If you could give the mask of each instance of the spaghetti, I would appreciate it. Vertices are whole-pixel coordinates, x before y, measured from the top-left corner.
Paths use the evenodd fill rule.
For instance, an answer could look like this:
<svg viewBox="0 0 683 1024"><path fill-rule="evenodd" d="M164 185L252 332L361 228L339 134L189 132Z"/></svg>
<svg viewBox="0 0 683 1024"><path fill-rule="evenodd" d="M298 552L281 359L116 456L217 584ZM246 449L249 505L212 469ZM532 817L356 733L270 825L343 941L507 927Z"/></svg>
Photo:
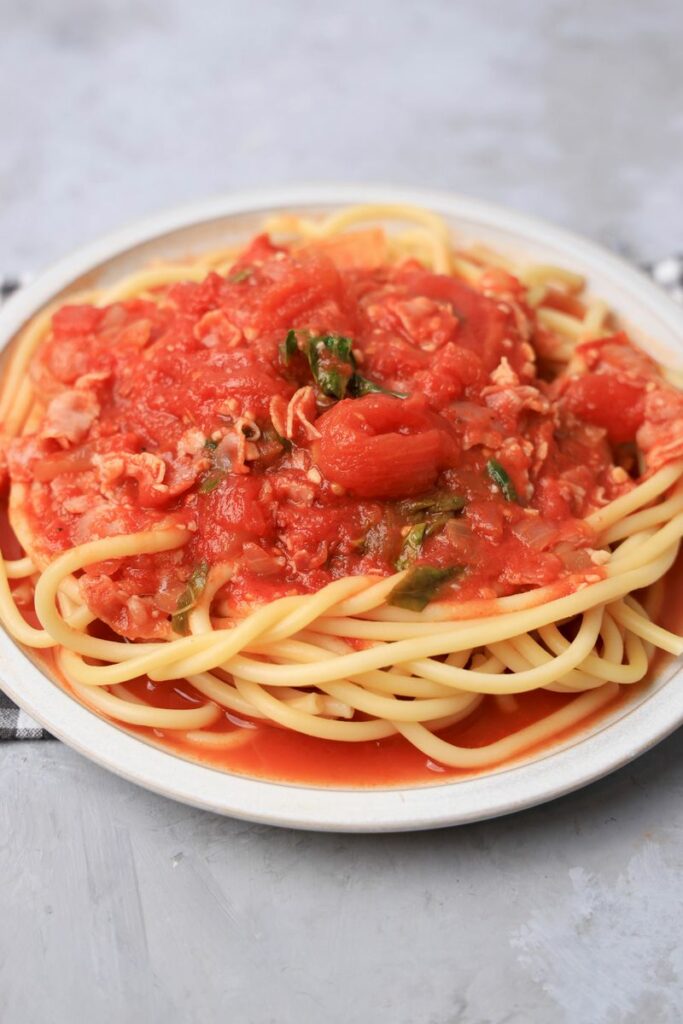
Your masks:
<svg viewBox="0 0 683 1024"><path fill-rule="evenodd" d="M10 520L24 553L0 569L0 618L7 632L27 647L50 652L63 683L87 706L117 722L177 738L197 752L238 748L275 727L323 740L355 744L400 736L433 762L455 769L486 769L530 750L588 719L647 674L655 647L679 656L683 640L656 624L662 581L676 558L683 529L683 397L614 324L604 302L584 297L579 275L551 266L517 267L485 248L454 249L446 225L428 210L375 206L349 208L319 221L280 215L245 250L210 253L186 263L155 267L41 313L19 337L6 372L0 405L7 450ZM479 747L455 743L456 727L493 700L499 713L513 712L527 693L543 690L572 697L538 720ZM378 227L408 223L402 234Z"/></svg>

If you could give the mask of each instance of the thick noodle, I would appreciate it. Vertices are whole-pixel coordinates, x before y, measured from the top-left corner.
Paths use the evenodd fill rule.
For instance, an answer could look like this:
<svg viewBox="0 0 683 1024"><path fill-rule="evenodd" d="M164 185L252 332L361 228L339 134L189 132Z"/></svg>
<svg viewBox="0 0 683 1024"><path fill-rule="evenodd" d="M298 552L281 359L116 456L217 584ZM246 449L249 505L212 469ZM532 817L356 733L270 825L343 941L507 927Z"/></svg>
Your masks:
<svg viewBox="0 0 683 1024"><path fill-rule="evenodd" d="M655 646L675 655L683 654L683 640L650 620L646 588L655 588L673 564L683 533L683 463L675 461L587 518L606 554L605 570L589 583L582 575L495 601L434 602L419 614L388 606L386 597L405 573L385 578L348 576L312 594L281 598L237 620L214 614L213 597L231 576L232 565L214 566L202 596L189 615L190 635L162 642L129 643L99 638L87 630L94 617L81 597L76 577L88 566L100 561L182 548L190 534L179 528L108 537L65 551L40 573L29 556L0 563L0 619L10 635L29 648L55 648L58 670L82 703L117 722L163 730L199 751L230 749L251 742L263 721L313 737L351 743L382 739L398 733L427 757L455 769L485 769L514 757L573 728L613 701L621 686L631 686L646 677ZM353 207L316 221L289 215L276 217L265 227L295 243L320 241L361 223L402 225L403 230L389 234L389 254L394 261L415 255L436 272L454 274L473 286L490 266L507 266L528 286L530 303L548 334L546 357L559 366L569 361L576 343L603 334L609 311L600 300L586 299L581 318L544 303L554 288L576 296L584 284L572 271L539 264L520 268L483 248L454 249L445 222L429 211L394 205ZM446 741L438 733L469 716L489 693L506 712L517 708L516 695L539 689L575 695L566 705L536 723L475 750ZM30 360L49 332L52 307L39 314L19 337L5 375L0 405L6 436L20 435L32 418L40 396L34 395L27 373ZM144 269L112 287L80 297L100 305L135 296L155 299L161 286L184 280L200 280L210 269L227 270L236 253L226 249L186 263ZM143 674L155 682L186 677L202 700L183 709L158 707L137 696L125 685ZM41 629L29 625L14 601L9 580L35 585L34 603ZM253 727L216 732L227 711L253 720ZM639 602L630 595L645 588L647 597ZM560 628L568 620L575 624L569 633Z"/></svg>

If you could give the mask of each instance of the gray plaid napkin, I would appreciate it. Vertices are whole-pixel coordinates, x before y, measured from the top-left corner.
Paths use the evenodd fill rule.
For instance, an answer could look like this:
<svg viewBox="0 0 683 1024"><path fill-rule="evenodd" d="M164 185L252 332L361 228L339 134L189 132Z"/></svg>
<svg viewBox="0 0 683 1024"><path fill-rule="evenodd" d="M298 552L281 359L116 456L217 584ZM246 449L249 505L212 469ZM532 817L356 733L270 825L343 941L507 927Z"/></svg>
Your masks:
<svg viewBox="0 0 683 1024"><path fill-rule="evenodd" d="M15 739L20 740L53 739L51 735L39 726L28 714L18 707L0 690L0 740ZM683 255L676 255L662 260L641 265L642 267L674 300L683 304ZM27 281L26 277L7 276L0 279L0 304Z"/></svg>
<svg viewBox="0 0 683 1024"><path fill-rule="evenodd" d="M26 712L19 708L0 690L0 740L17 739L51 739L54 738L37 724Z"/></svg>
<svg viewBox="0 0 683 1024"><path fill-rule="evenodd" d="M54 738L24 711L16 706L5 693L0 690L0 739L50 739ZM28 274L17 276L9 274L0 279L0 305L19 288L28 283L29 279Z"/></svg>

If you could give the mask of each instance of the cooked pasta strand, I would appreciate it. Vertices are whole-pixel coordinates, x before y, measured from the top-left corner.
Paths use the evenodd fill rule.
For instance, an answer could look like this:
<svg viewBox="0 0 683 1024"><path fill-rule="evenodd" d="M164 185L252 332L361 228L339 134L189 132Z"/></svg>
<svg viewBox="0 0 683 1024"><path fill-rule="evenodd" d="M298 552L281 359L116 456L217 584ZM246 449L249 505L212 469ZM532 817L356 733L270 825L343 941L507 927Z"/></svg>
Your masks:
<svg viewBox="0 0 683 1024"><path fill-rule="evenodd" d="M0 561L0 620L12 637L29 648L53 649L61 676L82 703L116 722L166 732L199 752L228 751L252 744L269 724L321 739L353 744L400 735L427 757L452 768L479 771L533 750L591 717L614 700L620 688L646 678L655 648L680 656L683 640L654 622L649 614L662 603L661 583L675 561L683 532L683 461L673 459L585 518L585 528L594 531L604 566L500 598L432 602L421 612L390 605L390 594L406 578L406 570L387 576L345 576L314 592L282 597L238 615L223 598L239 565L228 560L204 570L203 586L183 610L187 635L131 643L97 636L81 582L100 562L181 551L191 540L191 531L175 526L107 536L69 548L45 565L32 555ZM489 276L514 273L526 288L526 300L541 326L537 352L553 365L567 366L579 342L601 337L611 322L607 304L593 297L577 299L585 280L569 269L538 264L518 269L510 259L480 246L454 248L447 225L433 212L394 204L352 207L321 219L285 214L271 219L270 229L294 238L299 252L351 242L378 234L372 224L402 225L400 233L379 234L379 248L394 265L416 258L438 274L450 274L476 289ZM0 416L6 437L25 436L40 420L42 407L28 373L31 360L49 334L56 303L38 314L18 338L0 393ZM103 306L141 297L160 303L169 284L202 281L210 269L226 275L240 251L229 246L180 263L160 264L140 271L109 288L72 297ZM572 697L562 708L498 741L474 748L460 746L437 734L492 702L506 717L523 707L523 694L542 689ZM184 709L158 707L129 687L133 680L145 675L161 687L168 681L185 678L197 693ZM40 629L28 624L13 595L13 587L32 588ZM242 729L225 723L228 712L251 721ZM640 604L631 594L643 590L646 596ZM343 232L370 223L349 236Z"/></svg>

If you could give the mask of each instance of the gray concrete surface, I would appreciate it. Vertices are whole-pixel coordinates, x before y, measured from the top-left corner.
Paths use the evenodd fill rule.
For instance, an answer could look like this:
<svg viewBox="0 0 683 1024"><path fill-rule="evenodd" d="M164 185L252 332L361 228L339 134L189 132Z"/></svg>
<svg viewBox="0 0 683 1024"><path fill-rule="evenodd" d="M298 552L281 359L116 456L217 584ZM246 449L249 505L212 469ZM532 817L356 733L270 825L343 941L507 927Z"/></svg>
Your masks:
<svg viewBox="0 0 683 1024"><path fill-rule="evenodd" d="M681 1019L683 959L680 942L683 759L675 736L626 770L560 802L502 820L439 833L389 837L315 836L228 821L168 802L113 777L58 744L0 744L0 1020L11 1022L173 1022L291 1024L673 1024ZM523 208L649 259L683 247L683 80L680 61L683 15L680 0L601 2L404 2L196 2L136 0L0 0L0 73L3 107L0 153L0 270L36 269L82 242L151 210L237 187L307 180L390 181L452 188Z"/></svg>

